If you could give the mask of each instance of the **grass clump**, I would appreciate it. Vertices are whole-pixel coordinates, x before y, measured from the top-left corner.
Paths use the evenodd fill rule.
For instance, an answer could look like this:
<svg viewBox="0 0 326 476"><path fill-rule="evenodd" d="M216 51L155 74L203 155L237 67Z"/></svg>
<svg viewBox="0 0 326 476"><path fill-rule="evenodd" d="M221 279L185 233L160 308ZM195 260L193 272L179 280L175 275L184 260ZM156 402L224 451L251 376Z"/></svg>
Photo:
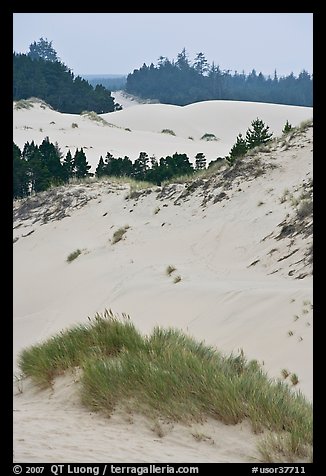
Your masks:
<svg viewBox="0 0 326 476"><path fill-rule="evenodd" d="M80 249L78 249L73 252L69 254L66 261L69 263L75 260L82 252Z"/></svg>
<svg viewBox="0 0 326 476"><path fill-rule="evenodd" d="M173 130L169 129L162 129L161 133L168 134L174 136L176 136L175 132Z"/></svg>
<svg viewBox="0 0 326 476"><path fill-rule="evenodd" d="M303 219L307 217L308 216L312 215L313 211L313 201L304 199L299 205L296 212L297 212L297 214L298 218Z"/></svg>
<svg viewBox="0 0 326 476"><path fill-rule="evenodd" d="M283 378L286 379L288 376L289 378L290 373L287 369L283 368L285 369L282 369L281 373Z"/></svg>
<svg viewBox="0 0 326 476"><path fill-rule="evenodd" d="M72 123L71 126L73 128L78 128L78 124L76 123Z"/></svg>
<svg viewBox="0 0 326 476"><path fill-rule="evenodd" d="M172 265L170 265L166 268L166 272L169 277L176 269L176 267Z"/></svg>
<svg viewBox="0 0 326 476"><path fill-rule="evenodd" d="M201 138L201 140L212 141L216 141L218 140L216 136L214 135L216 134L209 133L205 133Z"/></svg>
<svg viewBox="0 0 326 476"><path fill-rule="evenodd" d="M173 281L175 284L181 281L181 279L182 279L180 275L179 275L175 277Z"/></svg>
<svg viewBox="0 0 326 476"><path fill-rule="evenodd" d="M129 409L153 418L186 423L200 422L210 417L228 424L236 424L247 419L255 432L264 431L271 434L271 438L261 443L260 449L266 461L279 457L286 461L306 457L312 445L312 405L301 395L284 382L271 380L256 361L247 361L242 351L237 355L225 355L173 328L165 329L157 326L149 336L141 336L126 315L120 320L109 310L102 315L97 315L85 325L76 326L57 335L40 344L26 349L20 354L19 365L25 376L30 376L39 386L49 386L55 377L70 368L80 367L82 372L81 383L81 401L89 408L109 415L118 407L124 406Z"/></svg>
<svg viewBox="0 0 326 476"><path fill-rule="evenodd" d="M82 110L81 115L88 118L93 121L105 126L109 126L110 125L106 120L99 116L96 112L92 111L83 111Z"/></svg>
<svg viewBox="0 0 326 476"><path fill-rule="evenodd" d="M114 232L111 243L114 244L122 240L122 239L124 235L127 231L129 229L129 225L125 225L125 226L120 228Z"/></svg>

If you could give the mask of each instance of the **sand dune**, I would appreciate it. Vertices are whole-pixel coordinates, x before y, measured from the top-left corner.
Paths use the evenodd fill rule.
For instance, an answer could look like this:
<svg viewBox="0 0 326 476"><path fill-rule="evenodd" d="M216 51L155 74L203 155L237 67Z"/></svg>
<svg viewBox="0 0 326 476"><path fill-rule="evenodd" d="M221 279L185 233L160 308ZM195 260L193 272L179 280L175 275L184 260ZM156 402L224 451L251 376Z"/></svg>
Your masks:
<svg viewBox="0 0 326 476"><path fill-rule="evenodd" d="M129 186L108 181L80 184L54 189L28 200L14 202L14 371L17 375L17 355L22 349L107 308L117 313L128 313L141 332L148 333L156 325L177 327L224 352L238 352L241 348L248 357L257 359L273 378L280 378L283 367L297 373L299 380L298 388L312 400L312 275L310 255L312 243L310 215L299 221L297 211L312 185L312 127L288 142L283 140L273 144L270 150L249 158L233 175L223 166L219 174L196 182L191 191L183 184L152 188L128 199ZM27 380L15 386L14 407L14 461L85 462L246 462L259 458L255 445L257 439L245 424L239 427L229 427L210 421L201 426L188 428L177 425L165 429L164 437L157 436L150 422L135 415L130 422L119 411L110 421L87 411L78 402L78 385L73 385L74 376L68 375L57 381L52 392L37 391ZM133 135L150 138L148 144L162 136L152 131L163 126L163 110L170 127L180 134L186 130L186 116L199 137L203 130L219 132L213 113L219 106L227 108L239 120L233 127L237 135L240 123L248 124L247 118L258 115L279 129L286 120L299 122L311 115L311 110L279 106L207 102L184 107L153 105L135 106L111 115L120 127L131 125L135 130L132 134L116 128L102 127L77 116L80 126L76 131L96 145L97 131L110 131L118 142L119 133L129 139L118 147L130 145ZM69 128L74 117L35 106L32 110L14 112L15 137L20 145L38 126L55 120L58 135L63 134L68 142L74 142L76 129ZM112 246L111 239L115 230L127 224L129 228L123 240ZM182 280L176 284L165 272L169 264L174 265ZM75 261L67 264L66 257L78 248L83 252ZM203 110L206 106L211 122L205 123ZM24 120L35 129L23 131ZM199 442L192 433L206 435Z"/></svg>
<svg viewBox="0 0 326 476"><path fill-rule="evenodd" d="M154 156L158 159L176 153L186 153L193 164L197 152L204 152L207 162L228 154L239 133L245 133L252 120L258 117L264 120L274 134L279 136L287 119L294 126L299 125L302 121L312 119L312 108L304 107L232 101L205 101L182 107L163 104L143 104L99 116L109 124L100 123L80 115L59 113L37 103L30 109L13 109L14 125L13 138L15 143L22 148L26 142L33 140L38 144L47 136L59 145L64 155L70 149L73 154L77 148L83 147L93 173L101 155L105 157L106 153L110 152L116 157L123 157L127 155L133 162L142 150L150 156ZM200 140L205 133L216 135L216 141ZM160 132L165 129L173 131L175 135ZM75 123L79 127L72 127Z"/></svg>

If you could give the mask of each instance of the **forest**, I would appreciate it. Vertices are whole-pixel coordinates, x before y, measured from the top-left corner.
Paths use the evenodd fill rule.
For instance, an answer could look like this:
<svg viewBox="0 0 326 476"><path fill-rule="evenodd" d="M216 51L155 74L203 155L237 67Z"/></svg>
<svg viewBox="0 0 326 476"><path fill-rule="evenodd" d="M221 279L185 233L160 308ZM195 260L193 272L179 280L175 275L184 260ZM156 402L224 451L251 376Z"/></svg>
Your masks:
<svg viewBox="0 0 326 476"><path fill-rule="evenodd" d="M87 81L79 76L75 77L73 73L64 63L60 61L55 50L50 42L42 38L38 41L30 45L28 54L13 54L13 100L27 99L33 97L35 97L43 100L59 112L80 114L83 111L93 111L97 113L102 113L111 112L122 108L115 103L110 91L102 85L98 84L94 87Z"/></svg>
<svg viewBox="0 0 326 476"><path fill-rule="evenodd" d="M170 60L166 57L161 56L155 66L152 62L149 66L145 64L128 75L125 89L128 93L133 94L145 99L154 99L162 103L185 105L195 102L210 100L230 100L260 102L313 107L313 80L309 73L303 70L296 78L293 73L287 76L278 77L276 69L273 77L264 76L260 71L259 75L254 69L248 74L236 71L232 74L230 70L222 70L215 63L209 64L203 53L198 53L192 63L189 59L185 47L177 56L177 60Z"/></svg>

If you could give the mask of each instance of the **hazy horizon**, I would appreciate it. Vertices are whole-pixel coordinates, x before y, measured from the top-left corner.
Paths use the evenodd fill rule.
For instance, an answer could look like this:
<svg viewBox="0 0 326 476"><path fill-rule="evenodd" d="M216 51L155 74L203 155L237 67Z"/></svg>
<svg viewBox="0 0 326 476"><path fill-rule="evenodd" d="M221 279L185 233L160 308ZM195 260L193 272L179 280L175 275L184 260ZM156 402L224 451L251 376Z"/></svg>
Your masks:
<svg viewBox="0 0 326 476"><path fill-rule="evenodd" d="M143 63L156 65L160 55L174 61L184 47L191 63L199 52L203 53L210 64L219 65L221 69L249 73L254 69L266 75L273 75L275 68L279 77L292 73L296 76L303 70L313 73L313 13L308 13L13 13L13 50L18 53L27 53L30 44L42 37L51 41L60 59L77 75L101 75L112 74L124 76L141 67Z"/></svg>

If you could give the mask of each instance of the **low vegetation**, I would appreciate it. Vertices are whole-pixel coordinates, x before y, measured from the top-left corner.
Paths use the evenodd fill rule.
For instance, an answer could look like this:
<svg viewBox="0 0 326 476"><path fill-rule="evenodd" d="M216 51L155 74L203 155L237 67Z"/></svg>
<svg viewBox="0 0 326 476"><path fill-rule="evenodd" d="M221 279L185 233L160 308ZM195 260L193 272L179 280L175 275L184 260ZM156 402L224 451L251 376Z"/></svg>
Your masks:
<svg viewBox="0 0 326 476"><path fill-rule="evenodd" d="M170 129L162 129L161 133L168 134L174 136L176 135L174 131Z"/></svg>
<svg viewBox="0 0 326 476"><path fill-rule="evenodd" d="M80 249L78 249L73 252L69 254L66 261L69 263L75 260L82 252Z"/></svg>
<svg viewBox="0 0 326 476"><path fill-rule="evenodd" d="M129 225L125 225L125 226L120 228L114 232L111 243L114 244L115 244L120 241L121 241L123 237L129 228Z"/></svg>
<svg viewBox="0 0 326 476"><path fill-rule="evenodd" d="M109 124L108 122L99 116L96 112L92 111L83 111L82 110L81 115L88 118L93 121L94 121L102 125L108 126Z"/></svg>
<svg viewBox="0 0 326 476"><path fill-rule="evenodd" d="M209 133L205 133L201 138L201 140L212 141L216 141L218 140L216 136L214 135L216 134Z"/></svg>
<svg viewBox="0 0 326 476"><path fill-rule="evenodd" d="M167 275L169 276L176 270L175 266L171 265L169 265L166 270Z"/></svg>
<svg viewBox="0 0 326 476"><path fill-rule="evenodd" d="M19 356L19 365L24 376L28 376L40 387L51 386L55 377L69 369L80 368L82 372L81 383L81 400L89 409L111 415L117 406L124 406L130 411L136 411L152 418L187 423L204 421L209 416L227 424L236 424L244 420L249 420L254 432L271 432L269 439L261 442L260 449L266 461L275 460L290 461L310 457L312 441L312 406L301 393L297 393L285 381L272 381L256 361L247 361L243 353L227 356L189 337L178 330L156 327L150 335L142 336L133 325L128 316L124 316L120 319L113 315L112 311L106 311L103 316L98 314L86 324L82 324L61 332L43 343L24 349Z"/></svg>

